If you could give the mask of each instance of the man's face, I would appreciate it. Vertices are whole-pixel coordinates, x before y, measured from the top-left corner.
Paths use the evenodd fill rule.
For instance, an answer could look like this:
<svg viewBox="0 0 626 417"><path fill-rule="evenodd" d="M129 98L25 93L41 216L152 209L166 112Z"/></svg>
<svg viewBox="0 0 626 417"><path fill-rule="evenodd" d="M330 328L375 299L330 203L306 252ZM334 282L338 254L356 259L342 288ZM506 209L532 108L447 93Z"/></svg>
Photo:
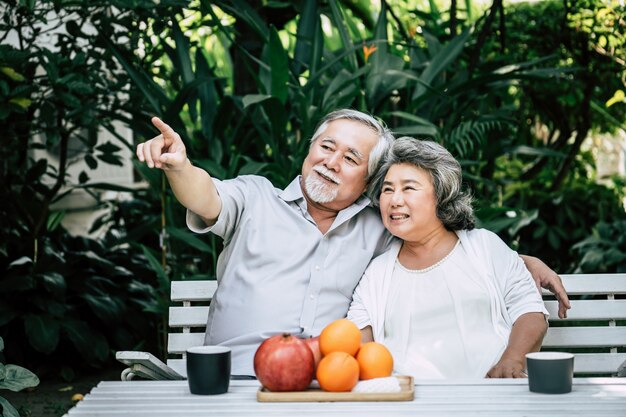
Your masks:
<svg viewBox="0 0 626 417"><path fill-rule="evenodd" d="M344 209L356 201L365 190L369 156L371 151L377 142L377 134L362 123L346 119L338 119L329 123L327 127L319 136L312 145L302 167L303 190L310 199L319 204L330 209L337 210Z"/></svg>

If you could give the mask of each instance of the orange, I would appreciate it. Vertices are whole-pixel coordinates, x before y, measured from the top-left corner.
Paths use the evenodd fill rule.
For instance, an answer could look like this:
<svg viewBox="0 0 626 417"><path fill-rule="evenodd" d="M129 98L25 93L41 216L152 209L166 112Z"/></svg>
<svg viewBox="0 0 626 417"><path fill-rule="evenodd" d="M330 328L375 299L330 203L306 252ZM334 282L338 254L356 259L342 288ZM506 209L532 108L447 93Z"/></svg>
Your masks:
<svg viewBox="0 0 626 417"><path fill-rule="evenodd" d="M320 386L324 391L337 392L341 392L350 391L357 383L359 379L359 367L358 363L354 357L344 352L335 351L323 357L318 366L316 376Z"/></svg>
<svg viewBox="0 0 626 417"><path fill-rule="evenodd" d="M338 319L327 325L321 332L319 342L321 354L325 356L333 352L345 352L352 356L355 356L360 347L361 339L361 333L357 326L351 321L347 319Z"/></svg>
<svg viewBox="0 0 626 417"><path fill-rule="evenodd" d="M360 371L360 379L365 380L382 377L387 377L391 375L393 368L393 359L391 354L385 346L376 342L369 342L362 345L356 357Z"/></svg>

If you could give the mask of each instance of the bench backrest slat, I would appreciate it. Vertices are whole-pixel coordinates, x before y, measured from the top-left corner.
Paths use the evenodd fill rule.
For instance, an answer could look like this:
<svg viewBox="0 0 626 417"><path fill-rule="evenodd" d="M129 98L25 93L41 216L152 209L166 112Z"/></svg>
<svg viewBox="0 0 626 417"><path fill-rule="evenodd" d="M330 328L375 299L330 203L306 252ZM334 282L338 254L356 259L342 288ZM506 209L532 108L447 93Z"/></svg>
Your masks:
<svg viewBox="0 0 626 417"><path fill-rule="evenodd" d="M170 333L168 336L168 351L173 354L181 354L185 353L187 348L195 346L199 346L204 344L204 333Z"/></svg>
<svg viewBox="0 0 626 417"><path fill-rule="evenodd" d="M560 276L569 295L590 295L613 294L626 294L626 274L565 274ZM550 294L547 290L543 290L544 295Z"/></svg>
<svg viewBox="0 0 626 417"><path fill-rule="evenodd" d="M626 299L614 300L605 299L601 300L572 300L571 303L572 308L568 311L568 317L565 319L559 319L559 321L586 320L615 320L626 317ZM544 301L546 307L552 319L558 317L558 305L557 301Z"/></svg>
<svg viewBox="0 0 626 417"><path fill-rule="evenodd" d="M626 327L618 326L620 327L597 327L555 327L549 328L548 332L544 339L542 346L546 348L583 348L588 347L592 348L626 346Z"/></svg>
<svg viewBox="0 0 626 417"><path fill-rule="evenodd" d="M169 325L171 328L200 327L204 328L207 323L209 308L208 306L192 306L188 307L169 307Z"/></svg>
<svg viewBox="0 0 626 417"><path fill-rule="evenodd" d="M210 301L212 298L217 288L217 281L201 280L196 281L173 281L171 284L171 301L175 302L180 301Z"/></svg>

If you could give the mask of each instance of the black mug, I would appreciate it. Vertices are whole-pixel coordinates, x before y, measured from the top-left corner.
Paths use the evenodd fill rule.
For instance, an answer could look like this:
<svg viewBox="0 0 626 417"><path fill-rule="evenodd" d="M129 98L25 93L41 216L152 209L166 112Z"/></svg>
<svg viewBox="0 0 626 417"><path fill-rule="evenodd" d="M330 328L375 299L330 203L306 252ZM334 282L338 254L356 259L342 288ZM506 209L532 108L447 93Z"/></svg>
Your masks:
<svg viewBox="0 0 626 417"><path fill-rule="evenodd" d="M551 394L560 394L572 392L572 383L574 363L574 355L570 353L560 352L536 352L526 354L526 360L529 386L529 390L533 392Z"/></svg>
<svg viewBox="0 0 626 417"><path fill-rule="evenodd" d="M226 393L229 386L231 366L231 352L230 348L223 346L198 346L187 349L186 362L187 376L190 392L197 395L210 395Z"/></svg>

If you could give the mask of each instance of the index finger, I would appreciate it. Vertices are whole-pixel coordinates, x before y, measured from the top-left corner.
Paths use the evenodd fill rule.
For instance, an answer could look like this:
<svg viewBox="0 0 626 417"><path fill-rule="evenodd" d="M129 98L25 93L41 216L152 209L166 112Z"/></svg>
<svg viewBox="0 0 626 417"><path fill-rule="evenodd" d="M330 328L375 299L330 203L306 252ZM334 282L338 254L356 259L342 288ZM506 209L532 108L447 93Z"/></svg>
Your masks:
<svg viewBox="0 0 626 417"><path fill-rule="evenodd" d="M151 121L156 128L165 136L165 134L170 135L175 133L171 127L156 116L151 119Z"/></svg>

